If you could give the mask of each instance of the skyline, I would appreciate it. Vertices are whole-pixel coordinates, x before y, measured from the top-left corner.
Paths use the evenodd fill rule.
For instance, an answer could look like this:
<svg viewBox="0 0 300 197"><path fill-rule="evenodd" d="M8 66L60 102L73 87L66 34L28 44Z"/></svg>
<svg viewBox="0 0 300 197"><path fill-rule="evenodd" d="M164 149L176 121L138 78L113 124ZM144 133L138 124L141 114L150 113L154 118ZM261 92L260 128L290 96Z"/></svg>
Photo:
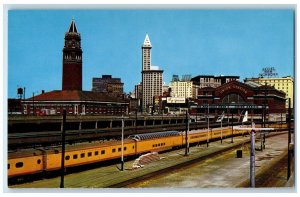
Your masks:
<svg viewBox="0 0 300 197"><path fill-rule="evenodd" d="M199 75L239 75L242 82L245 77L257 77L263 67L275 67L280 77L290 75L294 77L294 65L293 53L294 47L293 22L294 9L279 10L204 10L80 10L49 10L45 11L29 10L10 10L8 17L8 98L17 98L17 87L26 87L26 98L31 97L32 92L41 93L41 90L49 91L61 89L62 71L62 51L64 43L64 35L67 31L73 17L82 39L83 61L83 90L92 90L92 77L98 77L107 74L120 78L124 84L124 92L134 91L134 86L141 81L142 59L142 52L141 47L147 32L150 38L152 45L151 55L152 65L159 66L163 71L163 81L168 85L173 74L182 75L191 73L192 77Z"/></svg>

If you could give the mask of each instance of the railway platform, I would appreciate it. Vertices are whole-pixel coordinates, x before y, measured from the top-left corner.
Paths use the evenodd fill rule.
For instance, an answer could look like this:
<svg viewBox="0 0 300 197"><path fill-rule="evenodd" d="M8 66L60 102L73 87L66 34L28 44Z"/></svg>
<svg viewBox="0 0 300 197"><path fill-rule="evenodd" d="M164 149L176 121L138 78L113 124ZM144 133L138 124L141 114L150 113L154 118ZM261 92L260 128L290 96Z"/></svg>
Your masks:
<svg viewBox="0 0 300 197"><path fill-rule="evenodd" d="M134 160L130 161L125 160L124 171L120 171L120 164L117 164L66 175L64 179L65 188L103 188L99 191L110 191L110 188L122 188L126 187L137 188L143 187L137 184L148 178L154 177L158 175L163 178L165 174L175 173L183 167L189 166L202 161L207 162L209 161L213 163L213 167L203 170L204 176L200 177L204 182L198 181L199 184L192 187L197 188L214 188L218 187L233 188L248 188L247 182L249 178L249 148L247 143L250 141L249 135L244 136L234 137L232 144L230 138L223 139L223 144L219 141L210 142L208 148L206 143L190 147L190 153L186 156L184 149L158 154L163 159L147 164L143 168L133 169L132 166ZM256 173L258 177L285 157L287 153L287 132L275 135L266 139L266 148L262 151L256 151ZM22 190L29 188L59 188L60 184L60 177L45 179L23 184L9 186L11 188L18 188ZM217 160L213 156L222 154L229 151L231 153L225 158ZM237 158L235 152L236 148L243 151L242 158ZM155 186L148 187L173 187L164 185ZM260 141L257 141L255 145L260 146ZM174 185L174 188L185 186ZM283 185L288 182L283 180ZM281 187L279 183L277 186ZM288 187L290 188L291 184Z"/></svg>

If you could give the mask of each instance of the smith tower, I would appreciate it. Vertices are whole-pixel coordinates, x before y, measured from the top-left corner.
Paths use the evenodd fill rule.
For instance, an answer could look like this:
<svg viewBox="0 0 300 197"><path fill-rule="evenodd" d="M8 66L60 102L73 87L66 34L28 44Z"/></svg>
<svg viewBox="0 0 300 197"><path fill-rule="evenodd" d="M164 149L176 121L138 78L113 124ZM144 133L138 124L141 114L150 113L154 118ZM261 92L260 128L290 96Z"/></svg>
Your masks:
<svg viewBox="0 0 300 197"><path fill-rule="evenodd" d="M77 29L74 20L72 20L68 32L65 33L65 41L63 51L63 65L62 86L62 90L82 90L82 56L81 41L81 37L80 33L77 32Z"/></svg>
<svg viewBox="0 0 300 197"><path fill-rule="evenodd" d="M148 111L152 106L153 108L153 100L155 96L159 96L162 95L162 76L163 70L158 70L160 69L156 66L152 66L151 63L151 50L152 46L148 35L147 33L144 42L142 46L142 111Z"/></svg>

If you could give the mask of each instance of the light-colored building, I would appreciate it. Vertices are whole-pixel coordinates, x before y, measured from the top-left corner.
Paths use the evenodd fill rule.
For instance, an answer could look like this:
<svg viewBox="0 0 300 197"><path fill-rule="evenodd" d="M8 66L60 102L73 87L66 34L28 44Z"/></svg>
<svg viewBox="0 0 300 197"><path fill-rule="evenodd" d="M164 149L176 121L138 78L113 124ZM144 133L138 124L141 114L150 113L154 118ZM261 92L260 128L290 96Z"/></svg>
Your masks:
<svg viewBox="0 0 300 197"><path fill-rule="evenodd" d="M169 85L169 86L171 89L171 97L176 97L189 98L193 98L193 82L191 81L186 81L180 80L182 81L171 81Z"/></svg>
<svg viewBox="0 0 300 197"><path fill-rule="evenodd" d="M159 67L151 65L151 50L152 46L148 35L147 33L144 42L142 46L142 111L148 111L150 106L152 108L154 96L161 96L162 94L163 76L162 78L163 72L163 70L160 70Z"/></svg>
<svg viewBox="0 0 300 197"><path fill-rule="evenodd" d="M288 99L291 98L291 108L293 108L293 96L294 92L293 87L293 78L290 76L285 76L287 77L275 78L247 78L244 80L245 82L252 81L258 83L262 85L266 85L265 84L273 86L276 89L285 92L286 96L286 108L288 108Z"/></svg>
<svg viewBox="0 0 300 197"><path fill-rule="evenodd" d="M199 75L191 79L194 83L196 85L200 88L209 87L217 88L218 87L233 80L239 81L239 76L227 76L219 75L221 76L207 75Z"/></svg>

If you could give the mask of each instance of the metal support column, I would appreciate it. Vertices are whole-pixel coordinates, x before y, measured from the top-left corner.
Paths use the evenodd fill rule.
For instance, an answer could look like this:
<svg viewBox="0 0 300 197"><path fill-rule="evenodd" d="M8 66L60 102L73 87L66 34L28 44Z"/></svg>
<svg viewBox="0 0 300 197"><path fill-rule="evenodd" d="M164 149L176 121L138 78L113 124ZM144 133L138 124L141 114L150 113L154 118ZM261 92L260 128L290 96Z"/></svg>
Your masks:
<svg viewBox="0 0 300 197"><path fill-rule="evenodd" d="M287 174L287 181L290 177L291 171L291 156L290 151L291 135L291 98L289 98L289 102L288 115L288 159Z"/></svg>
<svg viewBox="0 0 300 197"><path fill-rule="evenodd" d="M233 111L231 115L232 115L231 117L232 129L231 128L232 132L231 139L231 143L233 143L233 113Z"/></svg>
<svg viewBox="0 0 300 197"><path fill-rule="evenodd" d="M124 169L124 117L122 114L122 127L121 142L121 171L125 170Z"/></svg>
<svg viewBox="0 0 300 197"><path fill-rule="evenodd" d="M62 145L61 162L61 177L60 188L64 188L64 174L65 168L64 164L65 158L65 134L66 118L66 110L63 110L62 132Z"/></svg>
<svg viewBox="0 0 300 197"><path fill-rule="evenodd" d="M252 122L251 138L251 145L250 162L250 187L255 187L255 132L254 127Z"/></svg>
<svg viewBox="0 0 300 197"><path fill-rule="evenodd" d="M188 131L189 127L188 129L189 125L188 121L189 121L188 115L188 111L186 111L186 133L185 138L186 136L185 143L186 143L185 156L187 156L189 151L188 148L189 150L188 139Z"/></svg>

